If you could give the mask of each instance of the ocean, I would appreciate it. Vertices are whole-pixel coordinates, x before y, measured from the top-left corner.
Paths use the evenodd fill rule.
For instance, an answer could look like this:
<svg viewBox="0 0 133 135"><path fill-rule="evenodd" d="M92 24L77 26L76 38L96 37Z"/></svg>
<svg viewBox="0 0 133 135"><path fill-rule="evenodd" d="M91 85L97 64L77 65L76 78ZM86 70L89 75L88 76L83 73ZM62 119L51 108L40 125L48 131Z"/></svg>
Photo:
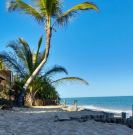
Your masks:
<svg viewBox="0 0 133 135"><path fill-rule="evenodd" d="M61 101L62 102L66 101L67 105L71 105L75 102L73 101L76 100L78 105L78 106L88 109L92 109L102 111L117 113L126 112L128 116L131 116L132 114L133 97L133 96L118 96L116 97L85 97L69 98L62 98Z"/></svg>

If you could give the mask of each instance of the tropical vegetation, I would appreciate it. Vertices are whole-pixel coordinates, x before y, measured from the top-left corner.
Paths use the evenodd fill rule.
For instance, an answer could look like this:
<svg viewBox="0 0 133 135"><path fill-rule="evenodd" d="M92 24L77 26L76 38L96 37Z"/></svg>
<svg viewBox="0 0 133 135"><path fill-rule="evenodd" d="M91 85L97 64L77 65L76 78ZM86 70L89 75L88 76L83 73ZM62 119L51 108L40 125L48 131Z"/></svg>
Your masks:
<svg viewBox="0 0 133 135"><path fill-rule="evenodd" d="M14 88L12 89L16 89L18 94L16 96L16 102L19 103L19 98L18 98L22 91L23 86L28 78L30 77L32 73L40 63L45 56L45 52L41 52L40 48L41 48L43 38L41 36L40 38L37 45L37 51L32 51L28 42L21 38L18 38L18 40L10 42L7 47L11 48L9 49L11 50L7 52L5 51L0 53L0 58L5 65L7 65L8 69L10 69L14 72L15 76L15 81ZM43 99L59 99L59 95L57 91L56 92L55 84L58 84L64 81L79 81L85 84L89 84L86 81L78 77L68 77L60 78L56 80L53 80L53 76L58 73L64 73L67 75L68 73L66 69L64 67L60 66L52 66L54 67L48 69L40 70L38 75L37 75L29 86L26 92L26 103L27 103L32 106L36 98Z"/></svg>
<svg viewBox="0 0 133 135"><path fill-rule="evenodd" d="M96 5L90 2L84 2L76 5L66 11L63 11L63 4L61 0L35 0L31 2L28 3L23 0L12 0L7 3L7 7L9 11L19 11L22 13L28 14L29 15L33 17L39 24L42 23L43 25L43 27L46 33L46 37L45 50L44 56L40 63L36 68L34 71L33 69L31 74L25 83L24 87L23 87L25 92L28 88L30 84L34 79L36 76L40 71L46 62L49 55L49 53L51 46L51 39L53 31L55 31L57 25L62 26L68 24L69 20L76 15L77 15L78 11L89 10L91 9L94 10L98 11L98 9ZM21 98L25 97L24 96L24 93L22 93ZM31 66L30 64L29 66Z"/></svg>

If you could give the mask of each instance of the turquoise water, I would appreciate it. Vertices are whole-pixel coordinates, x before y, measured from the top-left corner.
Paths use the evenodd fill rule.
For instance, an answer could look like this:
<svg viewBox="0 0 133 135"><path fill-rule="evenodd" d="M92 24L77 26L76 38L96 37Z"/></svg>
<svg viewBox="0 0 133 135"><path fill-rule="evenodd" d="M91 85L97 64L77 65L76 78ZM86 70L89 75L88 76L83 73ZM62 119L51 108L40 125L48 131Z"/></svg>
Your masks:
<svg viewBox="0 0 133 135"><path fill-rule="evenodd" d="M122 112L124 111L130 114L131 116L131 112L133 103L133 96L123 96L119 97L92 97L76 98L63 98L61 101L63 102L65 99L68 105L72 105L75 99L76 100L77 100L78 105L82 107L90 109L94 109L106 111L117 112Z"/></svg>

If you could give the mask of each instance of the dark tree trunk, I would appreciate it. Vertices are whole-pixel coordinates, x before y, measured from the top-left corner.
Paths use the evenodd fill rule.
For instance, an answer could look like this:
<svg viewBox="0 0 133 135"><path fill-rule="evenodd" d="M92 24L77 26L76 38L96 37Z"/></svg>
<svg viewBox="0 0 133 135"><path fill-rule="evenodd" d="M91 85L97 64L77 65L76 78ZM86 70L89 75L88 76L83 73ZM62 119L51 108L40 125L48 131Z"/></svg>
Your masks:
<svg viewBox="0 0 133 135"><path fill-rule="evenodd" d="M18 96L17 103L17 104L19 107L23 107L24 106L24 102L25 90L23 90L25 89L21 90Z"/></svg>

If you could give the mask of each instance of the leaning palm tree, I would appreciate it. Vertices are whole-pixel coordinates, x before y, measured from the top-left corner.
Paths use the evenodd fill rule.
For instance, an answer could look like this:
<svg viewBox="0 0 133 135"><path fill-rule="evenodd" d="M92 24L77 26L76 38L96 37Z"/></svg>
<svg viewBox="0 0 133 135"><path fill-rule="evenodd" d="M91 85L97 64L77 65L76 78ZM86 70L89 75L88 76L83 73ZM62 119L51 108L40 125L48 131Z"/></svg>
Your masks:
<svg viewBox="0 0 133 135"><path fill-rule="evenodd" d="M1 52L0 55L0 59L12 70L13 70L17 77L16 79L18 83L19 81L21 85L20 85L22 88L22 84L24 85L27 79L28 78L30 77L36 68L41 62L44 57L45 52L40 52L40 50L42 43L42 37L40 37L40 38L37 45L37 51L33 52L32 52L30 47L28 43L24 39L20 38L19 37L17 41L11 41L8 45L8 47L13 51L7 52ZM45 72L43 73L41 69L38 74L30 84L27 91L28 95L32 101L37 93L38 92L43 89L47 89L56 83L62 82L66 80L67 81L79 81L86 84L88 83L84 80L78 77L70 77L60 78L56 80L52 80L53 75L57 74L58 73L64 73L67 75L68 73L66 69L64 67L60 66L55 66L46 71L46 69L44 70ZM21 92L23 92L22 90ZM20 98L22 97L18 97ZM20 100L22 99L18 99Z"/></svg>
<svg viewBox="0 0 133 135"><path fill-rule="evenodd" d="M46 34L46 44L44 57L42 61L25 83L24 87L24 91L26 91L26 90L35 77L39 72L46 62L49 55L49 53L51 45L51 38L53 30L55 30L55 26L59 25L62 26L68 23L70 19L76 15L78 11L89 10L94 10L98 11L98 9L96 5L90 2L84 2L76 5L64 12L63 13L62 4L63 4L61 0L34 0L31 5L25 2L23 1L25 0L9 0L11 1L7 3L7 7L9 11L18 11L22 12L31 16L40 23L43 23Z"/></svg>

